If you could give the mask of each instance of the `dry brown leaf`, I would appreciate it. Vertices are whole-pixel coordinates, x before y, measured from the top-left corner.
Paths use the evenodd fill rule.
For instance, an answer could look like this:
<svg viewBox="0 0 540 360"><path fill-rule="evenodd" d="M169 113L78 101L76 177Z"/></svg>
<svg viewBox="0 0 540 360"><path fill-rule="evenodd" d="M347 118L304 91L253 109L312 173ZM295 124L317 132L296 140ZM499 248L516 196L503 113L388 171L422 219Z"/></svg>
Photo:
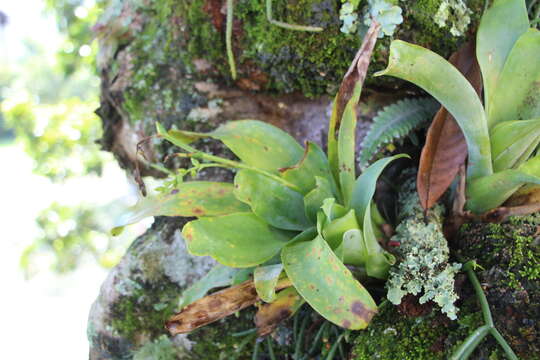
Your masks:
<svg viewBox="0 0 540 360"><path fill-rule="evenodd" d="M279 323L293 315L300 306L304 303L303 299L294 288L288 288L279 293L275 301L271 303L262 305L259 309L255 317L255 322L257 329L258 336L265 336L273 332Z"/></svg>
<svg viewBox="0 0 540 360"><path fill-rule="evenodd" d="M170 318L165 325L169 332L173 335L190 332L198 328L221 319L254 304L254 303L259 300L254 283L251 279L238 285L230 287L202 298L185 307L184 309ZM292 285L289 279L283 279L278 282L276 289L280 290Z"/></svg>
<svg viewBox="0 0 540 360"><path fill-rule="evenodd" d="M441 107L437 113L428 131L425 144L422 150L417 178L417 189L422 207L426 210L432 207L444 193L453 181L458 172L460 167L465 161L467 154L467 145L462 132L454 118L448 112L445 108ZM476 60L474 42L469 42L464 45L455 53L451 56L449 61L467 78L479 95L482 90L482 80L479 66Z"/></svg>

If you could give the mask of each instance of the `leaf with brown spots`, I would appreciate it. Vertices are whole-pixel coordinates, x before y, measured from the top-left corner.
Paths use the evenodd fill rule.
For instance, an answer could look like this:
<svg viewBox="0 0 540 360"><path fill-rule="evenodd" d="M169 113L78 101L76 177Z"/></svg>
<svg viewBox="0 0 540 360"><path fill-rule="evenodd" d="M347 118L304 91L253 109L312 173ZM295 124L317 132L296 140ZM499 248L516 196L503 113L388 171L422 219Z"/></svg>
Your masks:
<svg viewBox="0 0 540 360"><path fill-rule="evenodd" d="M265 336L273 332L280 323L293 315L305 302L293 286L278 293L276 300L269 304L263 304L259 309L255 317L255 323L258 329L257 333L260 336Z"/></svg>
<svg viewBox="0 0 540 360"><path fill-rule="evenodd" d="M281 255L283 264L288 277L292 282L296 289L309 304L320 314L328 320L340 326L345 326L350 329L363 329L367 326L377 311L377 306L368 291L355 279L350 271L340 260L321 236L317 236L314 240L308 241L291 241L283 249Z"/></svg>
<svg viewBox="0 0 540 360"><path fill-rule="evenodd" d="M124 226L135 223L147 217L154 216L177 216L190 217L213 216L222 215L249 210L249 206L237 200L233 194L233 185L229 183L195 181L182 183L179 188L174 190L168 194L160 194L143 198L117 221L116 226L110 232L115 236L121 233Z"/></svg>
<svg viewBox="0 0 540 360"><path fill-rule="evenodd" d="M460 128L453 116L442 106L437 113L428 131L425 144L422 150L417 178L417 189L423 208L427 210L433 206L452 183L459 170L460 166L464 163L467 156L467 144ZM468 80L479 95L482 90L482 80L479 66L476 60L474 43L470 42L463 46L450 57L450 61Z"/></svg>
<svg viewBox="0 0 540 360"><path fill-rule="evenodd" d="M258 299L253 281L249 280L241 284L228 288L207 296L194 302L187 306L181 311L170 318L165 325L169 332L173 335L190 332L196 329L221 319L254 304ZM277 287L279 290L292 286L289 280L285 279L278 282Z"/></svg>

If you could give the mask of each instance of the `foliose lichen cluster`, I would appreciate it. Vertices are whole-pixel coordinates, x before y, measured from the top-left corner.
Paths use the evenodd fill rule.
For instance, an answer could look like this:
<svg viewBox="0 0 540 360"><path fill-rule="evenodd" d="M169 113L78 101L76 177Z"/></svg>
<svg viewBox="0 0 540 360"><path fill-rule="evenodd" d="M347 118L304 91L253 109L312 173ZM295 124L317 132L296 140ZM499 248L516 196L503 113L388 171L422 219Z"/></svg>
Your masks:
<svg viewBox="0 0 540 360"><path fill-rule="evenodd" d="M442 231L443 209L442 205L437 205L425 216L415 189L415 183L412 179L405 183L399 199L399 204L401 211L401 222L391 240L400 244L396 251L400 260L391 270L387 284L388 292L387 297L393 304L398 305L406 294L418 295L422 293L419 302L423 304L429 301L435 302L450 319L456 319L458 310L455 304L458 297L454 290L454 279L462 264L449 263L449 248Z"/></svg>

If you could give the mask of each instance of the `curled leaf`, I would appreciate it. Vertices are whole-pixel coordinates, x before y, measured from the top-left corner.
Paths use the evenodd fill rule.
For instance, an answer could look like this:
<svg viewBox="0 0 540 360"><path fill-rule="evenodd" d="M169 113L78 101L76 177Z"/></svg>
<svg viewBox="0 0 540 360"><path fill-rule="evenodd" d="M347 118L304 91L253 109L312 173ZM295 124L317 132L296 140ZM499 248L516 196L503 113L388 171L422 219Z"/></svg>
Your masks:
<svg viewBox="0 0 540 360"><path fill-rule="evenodd" d="M280 262L280 264L261 266L257 267L254 271L254 281L257 293L260 298L265 302L270 303L274 301L276 296L275 289L279 278L283 270L283 266Z"/></svg>

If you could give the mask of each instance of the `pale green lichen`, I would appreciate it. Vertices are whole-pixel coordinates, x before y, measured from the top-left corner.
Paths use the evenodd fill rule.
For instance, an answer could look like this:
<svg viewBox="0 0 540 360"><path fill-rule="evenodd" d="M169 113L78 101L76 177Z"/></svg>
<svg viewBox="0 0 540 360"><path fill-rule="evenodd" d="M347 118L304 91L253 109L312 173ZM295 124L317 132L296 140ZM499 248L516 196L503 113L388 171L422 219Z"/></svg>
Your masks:
<svg viewBox="0 0 540 360"><path fill-rule="evenodd" d="M364 24L370 27L372 19L374 19L381 24L381 29L378 37L381 38L385 36L392 36L396 30L397 26L403 22L402 9L398 6L392 4L391 1L383 0L369 0L369 11L366 12L364 16Z"/></svg>
<svg viewBox="0 0 540 360"><path fill-rule="evenodd" d="M368 27L370 26L373 18L380 23L381 27L379 38L385 36L392 36L397 26L403 22L402 9L391 1L387 0L368 0L368 4L365 10L363 24ZM360 0L352 0L344 3L340 9L340 19L342 22L341 32L348 34L356 33L359 27L358 15L356 14Z"/></svg>
<svg viewBox="0 0 540 360"><path fill-rule="evenodd" d="M392 240L401 243L396 251L401 260L391 269L387 284L388 292L387 297L394 304L400 304L402 298L407 294L417 295L422 294L418 301L422 304L433 300L450 319L456 319L456 314L458 310L454 304L458 297L454 290L454 277L461 267L461 263L448 264L449 250L447 242L442 232L442 221L443 207L439 204L430 210L430 214L426 217L420 205L418 196L415 190L415 183L411 180L406 183L400 197L401 221Z"/></svg>
<svg viewBox="0 0 540 360"><path fill-rule="evenodd" d="M450 25L450 33L455 36L460 36L464 35L471 20L470 15L472 12L462 0L443 0L440 5L437 12L434 17L435 23L441 28L446 26L448 21Z"/></svg>

